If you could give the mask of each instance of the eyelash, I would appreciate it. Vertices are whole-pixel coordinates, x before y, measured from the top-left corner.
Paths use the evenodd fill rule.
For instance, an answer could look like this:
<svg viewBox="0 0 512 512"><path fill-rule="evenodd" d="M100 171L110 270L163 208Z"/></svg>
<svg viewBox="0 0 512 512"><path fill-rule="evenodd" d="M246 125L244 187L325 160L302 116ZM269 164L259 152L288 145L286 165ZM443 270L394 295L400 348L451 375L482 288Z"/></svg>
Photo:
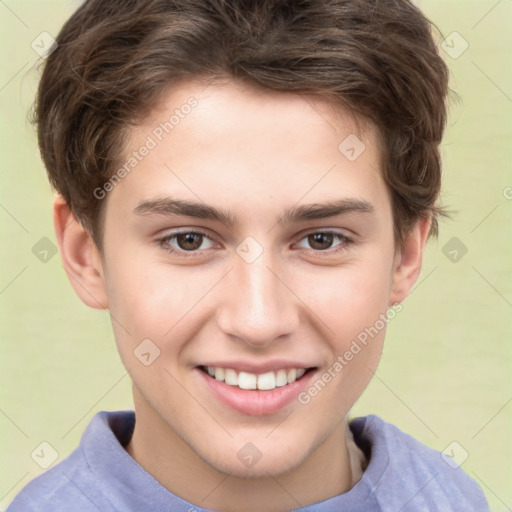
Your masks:
<svg viewBox="0 0 512 512"><path fill-rule="evenodd" d="M190 230L173 233L157 240L158 245L166 252L184 257L196 257L201 251L197 250L191 251L177 250L170 246L169 242L178 236L184 234L195 234L200 235L212 241L213 241L208 234L198 229L194 230L195 231ZM353 240L345 235L337 231L327 229L325 230L314 230L303 235L299 242L312 235L319 234L332 235L339 238L341 242L336 249L327 249L323 250L307 249L319 254L330 255L344 253L353 244ZM210 249L206 249L207 252Z"/></svg>

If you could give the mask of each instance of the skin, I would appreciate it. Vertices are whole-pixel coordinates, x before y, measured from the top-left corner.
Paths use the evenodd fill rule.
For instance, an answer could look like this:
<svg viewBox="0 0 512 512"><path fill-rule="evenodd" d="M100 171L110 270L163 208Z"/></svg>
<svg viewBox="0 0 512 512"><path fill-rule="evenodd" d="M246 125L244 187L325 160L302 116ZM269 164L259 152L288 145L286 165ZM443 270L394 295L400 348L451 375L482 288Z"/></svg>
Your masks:
<svg viewBox="0 0 512 512"><path fill-rule="evenodd" d="M155 128L193 95L199 103L106 197L103 247L101 254L59 195L54 202L54 218L57 237L65 268L76 292L88 306L109 309L120 356L132 379L137 424L127 452L168 490L198 506L227 511L285 510L321 501L349 490L361 476L358 454L346 434L346 416L367 385L379 362L386 329L382 329L306 406L295 400L279 412L257 417L235 411L214 398L198 374L197 366L208 361L249 361L259 363L276 359L309 363L321 377L364 328L371 326L391 305L403 301L417 279L430 224L428 219L420 220L409 233L401 250L395 246L390 196L379 171L380 155L376 130L371 125L361 132L351 116L316 97L258 90L232 81L208 85L190 81L172 89L143 124L132 129L126 155L140 147ZM237 216L236 224L178 215L133 212L141 202L169 197L208 204ZM367 202L371 212L352 211L332 217L278 224L278 217L293 206L341 200ZM157 241L180 230L191 233L199 228L211 238L199 238L193 256L183 256L188 246L173 238L164 245ZM355 161L349 161L337 148L349 134L356 134L367 148ZM147 337L160 349L160 356L147 367L134 356L134 349ZM250 264L237 254L238 245L250 235L264 252ZM261 459L251 468L243 464L236 454L249 441L261 452ZM321 233L331 228L351 241L336 236L315 246L309 232ZM168 245L180 253L168 253Z"/></svg>

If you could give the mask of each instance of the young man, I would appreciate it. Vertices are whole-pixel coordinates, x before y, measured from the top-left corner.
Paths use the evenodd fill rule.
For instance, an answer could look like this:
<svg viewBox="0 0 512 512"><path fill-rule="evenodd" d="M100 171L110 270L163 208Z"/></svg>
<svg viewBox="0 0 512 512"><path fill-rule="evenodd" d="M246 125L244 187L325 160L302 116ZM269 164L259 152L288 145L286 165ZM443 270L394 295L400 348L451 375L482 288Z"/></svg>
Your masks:
<svg viewBox="0 0 512 512"><path fill-rule="evenodd" d="M8 511L139 511L173 510L278 511L296 509L307 511L484 511L488 508L482 490L460 469L453 469L435 452L374 415L347 422L348 413L373 376L381 354L387 322L395 315L419 275L425 242L437 229L440 162L438 146L444 129L448 73L432 39L429 21L407 0L240 1L232 0L141 0L129 2L87 0L63 27L40 81L37 109L40 148L56 195L53 217L61 255L73 289L89 307L109 309L119 354L133 382L135 411L99 412L86 429L79 448L65 460L30 483L11 504Z"/></svg>

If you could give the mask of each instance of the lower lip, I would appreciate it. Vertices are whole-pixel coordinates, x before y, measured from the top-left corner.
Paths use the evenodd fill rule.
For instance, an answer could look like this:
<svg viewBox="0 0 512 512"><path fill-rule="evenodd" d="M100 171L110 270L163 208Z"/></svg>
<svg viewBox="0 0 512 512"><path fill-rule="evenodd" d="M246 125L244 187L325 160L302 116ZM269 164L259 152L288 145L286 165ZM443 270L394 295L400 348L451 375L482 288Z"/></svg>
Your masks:
<svg viewBox="0 0 512 512"><path fill-rule="evenodd" d="M243 414L256 416L269 415L275 413L291 404L306 387L313 377L316 371L309 371L301 378L290 384L270 390L245 390L238 387L228 385L224 382L211 377L197 367L196 370L208 388L222 403Z"/></svg>

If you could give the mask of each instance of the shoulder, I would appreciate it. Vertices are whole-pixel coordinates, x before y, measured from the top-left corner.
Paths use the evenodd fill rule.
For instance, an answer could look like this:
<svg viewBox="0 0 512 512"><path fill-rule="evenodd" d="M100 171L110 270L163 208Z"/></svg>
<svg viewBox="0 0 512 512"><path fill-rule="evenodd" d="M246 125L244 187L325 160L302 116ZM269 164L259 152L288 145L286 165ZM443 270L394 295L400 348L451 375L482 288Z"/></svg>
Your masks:
<svg viewBox="0 0 512 512"><path fill-rule="evenodd" d="M409 511L430 510L470 512L486 512L488 507L485 497L479 485L465 473L455 460L438 451L431 449L391 424L374 415L355 419L349 424L356 442L370 460L363 477L372 489L383 510L396 510Z"/></svg>
<svg viewBox="0 0 512 512"><path fill-rule="evenodd" d="M109 424L113 422L125 422L130 425L134 418L127 410L117 412L99 412L92 420L84 432L79 446L69 456L28 483L18 494L8 507L6 512L59 512L75 510L82 512L96 511L109 512L114 510L98 482L97 475L91 467L87 452L92 445L98 450L105 450L107 458L109 450L108 441Z"/></svg>
<svg viewBox="0 0 512 512"><path fill-rule="evenodd" d="M90 484L89 470L80 449L78 447L72 454L52 468L46 471L31 481L22 489L9 506L6 512L28 512L34 511L41 512L50 511L55 512L77 510L86 512L94 510L110 511L102 496L96 492L94 486Z"/></svg>

